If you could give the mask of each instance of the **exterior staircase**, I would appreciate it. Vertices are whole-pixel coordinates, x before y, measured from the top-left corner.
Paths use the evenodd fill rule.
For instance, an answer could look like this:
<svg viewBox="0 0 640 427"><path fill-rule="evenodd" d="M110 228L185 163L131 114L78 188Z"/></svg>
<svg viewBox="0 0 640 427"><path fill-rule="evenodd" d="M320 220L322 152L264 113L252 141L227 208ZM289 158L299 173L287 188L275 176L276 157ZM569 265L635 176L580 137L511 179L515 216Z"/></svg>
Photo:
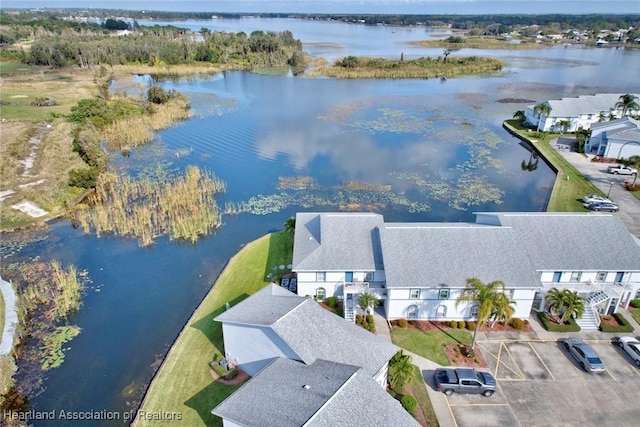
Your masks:
<svg viewBox="0 0 640 427"><path fill-rule="evenodd" d="M355 322L355 316L354 303L353 294L348 294L347 297L344 302L344 318L349 321L354 322Z"/></svg>
<svg viewBox="0 0 640 427"><path fill-rule="evenodd" d="M587 304L586 303L584 312L581 318L575 320L580 327L582 331L594 330L598 330L600 322L599 316L593 305Z"/></svg>
<svg viewBox="0 0 640 427"><path fill-rule="evenodd" d="M589 295L585 300L585 311L580 319L576 319L576 323L580 326L581 330L585 331L592 330L598 330L600 323L600 317L595 307L600 303L608 299L609 297L604 291L599 291Z"/></svg>

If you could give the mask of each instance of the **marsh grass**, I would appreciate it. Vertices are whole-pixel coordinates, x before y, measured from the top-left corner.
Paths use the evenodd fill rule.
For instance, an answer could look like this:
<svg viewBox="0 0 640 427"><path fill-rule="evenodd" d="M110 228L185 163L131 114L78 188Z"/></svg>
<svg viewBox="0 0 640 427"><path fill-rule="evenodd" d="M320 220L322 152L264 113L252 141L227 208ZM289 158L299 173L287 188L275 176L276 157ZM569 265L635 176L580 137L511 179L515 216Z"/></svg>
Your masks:
<svg viewBox="0 0 640 427"><path fill-rule="evenodd" d="M171 238L195 242L199 236L207 234L220 223L220 215L214 195L226 191L225 184L210 173L190 165L183 176L171 176L160 170L153 176L143 176L137 179L112 173L103 173L99 178L94 192L90 193L85 204L79 205L74 213L75 219L85 233L95 232L99 236L106 233L136 237L142 246L149 246L157 236L167 235Z"/></svg>
<svg viewBox="0 0 640 427"><path fill-rule="evenodd" d="M414 42L409 44L416 44L422 47L429 48L445 48L453 51L459 49L493 49L514 50L527 49L548 48L549 44L524 41L517 43L507 40L503 40L493 37L463 37L465 41L458 43L452 43L445 40L433 40Z"/></svg>
<svg viewBox="0 0 640 427"><path fill-rule="evenodd" d="M357 66L351 67L345 67L338 65L341 60L328 67L318 67L309 71L308 76L320 75L328 77L343 79L358 79L362 78L371 79L379 78L394 79L448 77L476 74L486 74L501 70L504 63L497 59L474 56L469 57L449 57L447 61L429 58L423 58L415 60L402 61L363 57L357 58Z"/></svg>

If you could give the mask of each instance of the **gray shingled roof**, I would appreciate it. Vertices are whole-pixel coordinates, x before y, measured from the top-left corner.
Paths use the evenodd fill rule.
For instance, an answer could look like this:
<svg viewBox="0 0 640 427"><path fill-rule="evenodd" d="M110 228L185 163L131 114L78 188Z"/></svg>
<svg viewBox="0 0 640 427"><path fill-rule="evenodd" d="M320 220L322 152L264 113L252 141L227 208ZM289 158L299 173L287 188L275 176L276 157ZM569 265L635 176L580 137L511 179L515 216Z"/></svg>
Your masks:
<svg viewBox="0 0 640 427"><path fill-rule="evenodd" d="M383 218L380 214L368 213L298 213L296 217L296 224L294 244L293 271L349 271L353 270L364 271L371 271L383 269L380 249L378 245L377 228L383 224Z"/></svg>
<svg viewBox="0 0 640 427"><path fill-rule="evenodd" d="M540 285L539 278L532 263L523 247L524 242L519 239L512 229L505 227L471 224L403 223L388 223L380 231L381 243L385 265L385 272L388 288L406 288L445 285L452 287L464 287L468 278L476 277L485 282L502 280L508 288L527 287L535 287Z"/></svg>
<svg viewBox="0 0 640 427"><path fill-rule="evenodd" d="M265 286L248 299L268 301L268 304L239 303L229 309L215 318L215 321L239 323L254 325L270 326L303 302L305 301L296 295L281 287L276 285Z"/></svg>
<svg viewBox="0 0 640 427"><path fill-rule="evenodd" d="M241 425L261 427L266 426L337 426L341 425L364 426L396 426L400 427L417 425L416 421L370 377L356 366L320 360L308 365L285 358L277 358L243 386L214 409L212 413Z"/></svg>
<svg viewBox="0 0 640 427"><path fill-rule="evenodd" d="M359 366L372 376L387 362L398 349L395 345L320 307L314 300L298 296L274 284L270 284L215 318L217 321L270 327L305 363L310 364L319 359L327 360Z"/></svg>
<svg viewBox="0 0 640 427"><path fill-rule="evenodd" d="M606 214L574 213L483 213L483 215L496 215L503 225L513 228L518 240L525 245L536 270L624 271L640 271L640 249L622 222L616 215Z"/></svg>
<svg viewBox="0 0 640 427"><path fill-rule="evenodd" d="M552 107L549 117L577 117L581 114L599 114L601 111L607 113L613 110L615 105L622 94L608 93L602 94L586 95L575 98L563 98L559 100L550 100L546 102Z"/></svg>

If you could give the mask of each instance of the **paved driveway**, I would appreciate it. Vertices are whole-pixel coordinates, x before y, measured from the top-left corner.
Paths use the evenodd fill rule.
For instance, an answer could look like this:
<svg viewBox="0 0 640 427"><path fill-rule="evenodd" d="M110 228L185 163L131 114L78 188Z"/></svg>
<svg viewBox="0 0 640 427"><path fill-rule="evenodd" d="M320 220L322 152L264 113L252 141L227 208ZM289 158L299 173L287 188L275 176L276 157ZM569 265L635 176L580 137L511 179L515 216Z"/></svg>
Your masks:
<svg viewBox="0 0 640 427"><path fill-rule="evenodd" d="M479 346L499 384L499 390L493 397L487 398L475 395L454 395L445 398L457 426L624 426L638 425L640 418L640 371L626 354L608 341L588 341L604 361L608 371L601 374L592 374L582 371L560 341L519 341L479 341Z"/></svg>

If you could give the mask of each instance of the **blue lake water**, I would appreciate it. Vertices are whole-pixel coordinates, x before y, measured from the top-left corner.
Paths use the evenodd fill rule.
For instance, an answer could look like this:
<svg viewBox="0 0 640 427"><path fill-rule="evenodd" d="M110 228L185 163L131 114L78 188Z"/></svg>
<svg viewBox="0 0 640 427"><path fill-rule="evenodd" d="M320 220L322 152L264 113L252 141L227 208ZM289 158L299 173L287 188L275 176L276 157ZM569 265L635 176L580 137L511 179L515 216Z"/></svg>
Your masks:
<svg viewBox="0 0 640 427"><path fill-rule="evenodd" d="M461 51L451 55L482 55L503 57L508 67L494 75L442 80L340 80L258 75L244 72L228 72L204 78L161 82L164 87L178 90L189 96L195 117L159 133L153 143L132 152L127 159L116 154L112 165L133 172L162 162L175 171L194 164L212 171L227 184L227 193L220 197L220 204L261 200L262 214L223 215L223 226L194 245L161 239L149 248L140 248L137 242L127 238L85 236L64 219L52 222L48 239L24 250L21 256L38 256L87 269L92 280L80 311L69 320L83 329L71 343L64 365L47 374L44 392L31 399L37 411L128 411L135 393L143 388L153 373L152 367L164 354L230 257L248 242L268 232L282 229L285 219L299 210L333 210L342 207L379 211L390 221L469 221L475 211L544 211L555 175L541 160L532 172L522 168L537 161L528 150L503 130L500 123L527 104L498 101L510 98L527 99L535 103L552 98L602 92L638 92L639 51L559 47L544 50L510 51ZM428 38L433 33L424 29L407 29L279 19L269 20L214 20L206 23L226 31L292 31L312 53L332 60L347 54L396 57L400 54L431 57L442 52L408 46L406 42ZM315 186L301 190L280 186L281 178L296 179L309 176ZM120 89L148 81L144 76L114 85ZM183 23L199 30L203 21ZM45 425L65 425L62 421Z"/></svg>

